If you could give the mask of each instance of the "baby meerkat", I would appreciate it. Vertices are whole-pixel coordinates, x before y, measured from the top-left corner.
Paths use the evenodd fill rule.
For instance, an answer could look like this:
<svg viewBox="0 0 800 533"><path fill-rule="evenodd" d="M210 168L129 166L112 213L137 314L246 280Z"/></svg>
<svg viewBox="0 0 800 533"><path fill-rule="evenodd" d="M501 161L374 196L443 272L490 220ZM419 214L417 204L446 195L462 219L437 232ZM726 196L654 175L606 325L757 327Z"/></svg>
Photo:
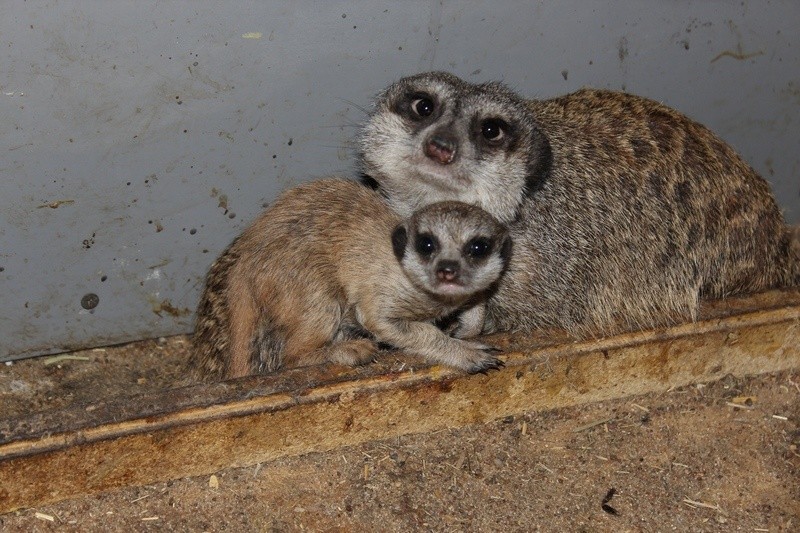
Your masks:
<svg viewBox="0 0 800 533"><path fill-rule="evenodd" d="M766 182L713 132L672 109L649 99L619 92L586 89L549 100L526 100L499 83L470 84L448 73L432 72L404 78L381 92L360 139L364 173L402 217L433 201L456 200L478 205L508 225L515 249L508 270L487 303L485 330L529 330L547 327L565 328L578 337L603 335L621 330L661 326L685 318L696 319L700 297L714 298L800 283L800 253Z"/></svg>
<svg viewBox="0 0 800 533"><path fill-rule="evenodd" d="M200 376L230 378L329 361L353 366L373 360L378 341L469 372L479 372L501 366L490 345L449 337L432 323L464 310L454 334L463 338L479 333L483 323L483 301L505 269L512 244L503 225L480 208L457 202L441 202L424 207L405 219L392 212L378 194L353 181L333 178L307 183L285 192L231 244L210 269L198 309L192 363Z"/></svg>

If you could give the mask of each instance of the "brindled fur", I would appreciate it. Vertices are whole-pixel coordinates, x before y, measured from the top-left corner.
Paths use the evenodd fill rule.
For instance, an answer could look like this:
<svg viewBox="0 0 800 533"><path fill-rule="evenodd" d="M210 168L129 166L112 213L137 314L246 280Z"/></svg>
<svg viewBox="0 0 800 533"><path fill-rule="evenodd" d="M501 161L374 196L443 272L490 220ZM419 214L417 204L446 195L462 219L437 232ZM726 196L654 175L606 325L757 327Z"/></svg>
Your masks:
<svg viewBox="0 0 800 533"><path fill-rule="evenodd" d="M800 240L786 224L767 183L728 145L706 127L655 101L621 92L587 89L548 100L525 100L499 83L473 85L449 74L433 72L402 79L382 92L361 137L364 170L398 212L411 211L432 200L457 199L478 205L509 223L515 250L508 271L487 307L486 330L530 330L547 327L565 328L578 337L597 336L622 330L654 327L696 317L700 298L715 298L800 283ZM425 144L444 134L456 145L458 156L446 165L425 156ZM493 145L481 137L481 124L499 120L506 136ZM414 104L425 97L435 110L426 118L414 113Z"/></svg>

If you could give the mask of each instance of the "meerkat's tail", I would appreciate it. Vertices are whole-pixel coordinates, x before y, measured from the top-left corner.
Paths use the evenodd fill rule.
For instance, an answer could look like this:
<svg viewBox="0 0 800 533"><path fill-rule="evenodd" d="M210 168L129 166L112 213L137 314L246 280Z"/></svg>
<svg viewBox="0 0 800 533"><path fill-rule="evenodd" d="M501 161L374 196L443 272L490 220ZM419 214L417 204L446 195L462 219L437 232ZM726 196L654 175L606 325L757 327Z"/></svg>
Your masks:
<svg viewBox="0 0 800 533"><path fill-rule="evenodd" d="M232 244L210 267L205 279L205 285L197 309L194 332L192 338L192 350L188 361L191 373L197 381L208 381L222 379L225 372L230 339L228 309L228 282L227 273L239 256L231 251Z"/></svg>
<svg viewBox="0 0 800 533"><path fill-rule="evenodd" d="M800 286L800 225L788 225L786 229L789 239L789 244L790 266L792 274L792 283L796 286Z"/></svg>

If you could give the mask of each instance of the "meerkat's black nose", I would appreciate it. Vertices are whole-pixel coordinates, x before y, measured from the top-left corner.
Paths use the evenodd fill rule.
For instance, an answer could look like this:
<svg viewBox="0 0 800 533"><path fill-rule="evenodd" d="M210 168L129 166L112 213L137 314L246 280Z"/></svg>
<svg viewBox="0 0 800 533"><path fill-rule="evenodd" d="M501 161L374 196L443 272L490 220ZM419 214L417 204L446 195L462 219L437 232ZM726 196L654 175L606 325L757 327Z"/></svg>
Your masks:
<svg viewBox="0 0 800 533"><path fill-rule="evenodd" d="M457 280L459 276L459 262L452 260L441 260L436 267L436 275L438 280L441 281L451 282Z"/></svg>
<svg viewBox="0 0 800 533"><path fill-rule="evenodd" d="M457 142L451 135L441 134L435 134L429 138L424 148L425 155L441 164L450 164L454 159L456 154Z"/></svg>

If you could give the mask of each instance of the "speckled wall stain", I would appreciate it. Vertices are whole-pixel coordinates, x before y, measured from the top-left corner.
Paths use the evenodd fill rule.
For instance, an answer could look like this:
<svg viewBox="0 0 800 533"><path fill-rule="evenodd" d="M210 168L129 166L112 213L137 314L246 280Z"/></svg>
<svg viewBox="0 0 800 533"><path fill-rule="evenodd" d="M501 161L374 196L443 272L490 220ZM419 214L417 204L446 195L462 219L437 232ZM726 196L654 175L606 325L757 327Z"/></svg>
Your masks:
<svg viewBox="0 0 800 533"><path fill-rule="evenodd" d="M281 190L314 177L332 174L355 175L354 135L372 95L397 77L429 68L450 70L472 81L502 79L526 95L546 97L588 85L624 89L664 101L714 128L772 183L789 220L800 223L800 109L798 95L800 5L790 0L706 5L689 2L526 2L432 1L300 4L284 1L250 5L204 1L169 2L15 3L6 6L0 25L0 307L0 360L190 331L205 271L218 252Z"/></svg>

